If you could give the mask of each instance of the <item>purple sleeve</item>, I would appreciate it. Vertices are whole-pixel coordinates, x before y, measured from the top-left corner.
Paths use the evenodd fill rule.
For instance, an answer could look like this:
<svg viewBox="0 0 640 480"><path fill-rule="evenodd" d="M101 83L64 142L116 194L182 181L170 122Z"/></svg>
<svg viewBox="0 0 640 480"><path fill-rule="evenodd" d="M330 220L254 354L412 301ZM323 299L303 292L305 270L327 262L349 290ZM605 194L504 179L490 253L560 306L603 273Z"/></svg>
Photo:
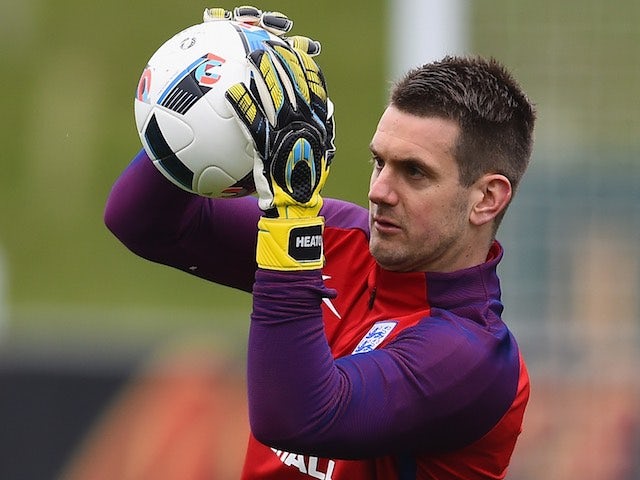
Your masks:
<svg viewBox="0 0 640 480"><path fill-rule="evenodd" d="M515 395L515 385L504 378L517 378L517 349L507 330L485 334L473 332L473 326L457 324L453 319L432 317L402 332L385 348L334 360L324 335L320 305L322 297L329 294L323 284L320 272L271 272L258 270L254 290L254 309L250 331L248 358L249 409L252 432L259 441L279 449L336 458L357 459L404 451L455 448L476 440L489 431L507 410Z"/></svg>
<svg viewBox="0 0 640 480"><path fill-rule="evenodd" d="M250 196L236 199L212 199L190 194L175 186L162 176L142 149L116 181L107 200L104 216L106 225L120 241L136 254L151 261L171 266L213 282L251 292L256 269L255 254L257 225L261 212L258 207L256 198ZM329 221L344 221L350 208L347 203L326 198L323 213L327 213Z"/></svg>
<svg viewBox="0 0 640 480"><path fill-rule="evenodd" d="M142 150L116 181L107 200L104 216L106 225L120 241L136 254L152 261L171 266L211 281L251 292L256 268L255 259L256 225L260 215L256 199L252 197L214 200L190 194L173 185L159 173Z"/></svg>

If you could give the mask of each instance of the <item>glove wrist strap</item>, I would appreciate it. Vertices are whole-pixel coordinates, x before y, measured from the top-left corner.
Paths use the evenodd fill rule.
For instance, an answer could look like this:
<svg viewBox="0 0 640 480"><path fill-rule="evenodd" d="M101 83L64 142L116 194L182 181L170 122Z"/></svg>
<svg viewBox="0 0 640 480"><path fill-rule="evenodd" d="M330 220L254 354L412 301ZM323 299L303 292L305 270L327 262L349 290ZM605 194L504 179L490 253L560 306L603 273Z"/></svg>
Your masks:
<svg viewBox="0 0 640 480"><path fill-rule="evenodd" d="M324 221L324 217L317 217L290 219L262 217L258 223L258 231L256 255L256 260L260 268L272 270L290 271L297 270L309 270L322 268L324 261L324 256L322 236Z"/></svg>

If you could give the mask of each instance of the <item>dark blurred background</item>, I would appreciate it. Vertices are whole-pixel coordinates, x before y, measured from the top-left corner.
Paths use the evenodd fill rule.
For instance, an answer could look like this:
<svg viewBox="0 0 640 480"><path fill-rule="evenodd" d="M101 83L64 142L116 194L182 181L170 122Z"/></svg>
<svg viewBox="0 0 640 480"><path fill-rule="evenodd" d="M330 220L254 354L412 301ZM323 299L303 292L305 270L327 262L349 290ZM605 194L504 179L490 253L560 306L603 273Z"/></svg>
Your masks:
<svg viewBox="0 0 640 480"><path fill-rule="evenodd" d="M605 1L433 0L412 3L399 0L306 1L272 0L257 7L285 12L295 21L294 32L322 40L320 59L336 109L338 151L326 193L366 205L369 169L367 146L383 108L390 83L407 67L442 53L477 53L498 58L512 70L537 105L539 117L533 162L499 236L507 251L502 269L505 317L518 337L531 369L534 393L509 479L629 479L640 478L640 420L637 370L640 366L640 94L640 4L634 0ZM102 224L102 209L112 183L141 146L133 122L133 97L140 73L152 52L175 32L200 21L205 6L234 7L235 2L204 3L200 1L83 2L74 0L0 0L1 145L0 206L0 424L0 479L55 479L63 470L81 472L87 455L108 449L103 439L127 437L125 426L110 438L106 433L110 421L127 424L117 412L157 366L165 374L169 358L205 359L201 377L214 393L235 391L242 406L242 375L250 297L139 259L117 242ZM222 469L213 478L233 478L245 444L241 438ZM235 430L245 433L246 422L240 407ZM218 429L216 439L231 435ZM142 438L154 435L141 428ZM221 407L216 422L225 416Z"/></svg>

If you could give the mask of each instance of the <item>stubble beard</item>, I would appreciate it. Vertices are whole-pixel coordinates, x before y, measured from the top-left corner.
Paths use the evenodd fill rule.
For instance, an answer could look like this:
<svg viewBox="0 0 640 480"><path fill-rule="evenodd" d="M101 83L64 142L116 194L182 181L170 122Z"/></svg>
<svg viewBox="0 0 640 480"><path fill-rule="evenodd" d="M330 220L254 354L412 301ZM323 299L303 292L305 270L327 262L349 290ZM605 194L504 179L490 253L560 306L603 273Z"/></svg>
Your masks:
<svg viewBox="0 0 640 480"><path fill-rule="evenodd" d="M385 239L378 234L372 233L369 244L369 249L371 254L379 265L386 270L395 271L403 271L406 269L405 265L408 259L408 255L407 246L397 240Z"/></svg>

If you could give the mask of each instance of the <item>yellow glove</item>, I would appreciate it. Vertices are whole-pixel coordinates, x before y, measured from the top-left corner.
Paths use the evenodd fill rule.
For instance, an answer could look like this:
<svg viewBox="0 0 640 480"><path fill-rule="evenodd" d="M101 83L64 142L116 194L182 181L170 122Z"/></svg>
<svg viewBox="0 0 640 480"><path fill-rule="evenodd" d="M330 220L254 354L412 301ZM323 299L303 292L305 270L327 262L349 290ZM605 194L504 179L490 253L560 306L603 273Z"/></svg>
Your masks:
<svg viewBox="0 0 640 480"><path fill-rule="evenodd" d="M239 22L261 27L275 35L280 37L296 50L302 51L311 56L315 56L319 54L321 50L321 43L304 36L285 36L293 28L293 21L289 19L286 15L280 12L264 11L252 6L235 7L232 11L221 8L205 8L203 15L204 22L226 20L233 20Z"/></svg>
<svg viewBox="0 0 640 480"><path fill-rule="evenodd" d="M307 52L296 50L286 43L266 41L264 50L253 51L248 57L253 73L250 85L236 84L227 91L227 99L249 138L253 141L255 148L254 178L260 207L265 213L258 225L257 261L261 268L284 270L317 269L323 266L322 232L325 220L317 215L323 203L320 193L327 178L331 161L335 151L334 138L333 106L327 96L325 80L318 66Z"/></svg>

